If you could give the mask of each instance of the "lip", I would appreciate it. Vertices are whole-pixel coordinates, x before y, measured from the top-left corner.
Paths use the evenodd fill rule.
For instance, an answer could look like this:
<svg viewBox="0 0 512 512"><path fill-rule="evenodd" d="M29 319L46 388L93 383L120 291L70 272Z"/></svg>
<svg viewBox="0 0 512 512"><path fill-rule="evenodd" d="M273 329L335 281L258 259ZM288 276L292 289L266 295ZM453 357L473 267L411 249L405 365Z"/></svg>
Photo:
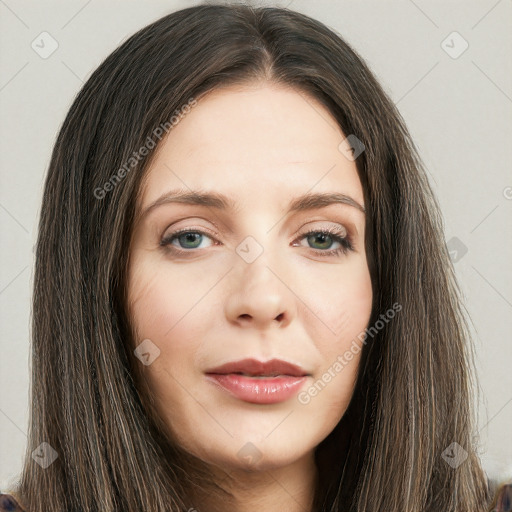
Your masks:
<svg viewBox="0 0 512 512"><path fill-rule="evenodd" d="M253 359L246 359L238 361L230 362L215 368L205 371L207 380L218 386L231 395L246 402L260 404L272 404L282 402L289 399L296 394L310 375L304 370L298 366L283 360L275 359L264 362Z"/></svg>
<svg viewBox="0 0 512 512"><path fill-rule="evenodd" d="M280 359L274 359L264 362L250 358L237 361L229 362L218 367L207 370L205 373L210 374L227 374L244 373L251 376L285 376L300 377L309 375L308 372L296 365Z"/></svg>
<svg viewBox="0 0 512 512"><path fill-rule="evenodd" d="M223 389L233 396L246 402L258 404L272 404L282 402L289 399L296 394L308 378L307 375L296 377L290 376L268 377L251 377L238 374L207 374L206 379Z"/></svg>

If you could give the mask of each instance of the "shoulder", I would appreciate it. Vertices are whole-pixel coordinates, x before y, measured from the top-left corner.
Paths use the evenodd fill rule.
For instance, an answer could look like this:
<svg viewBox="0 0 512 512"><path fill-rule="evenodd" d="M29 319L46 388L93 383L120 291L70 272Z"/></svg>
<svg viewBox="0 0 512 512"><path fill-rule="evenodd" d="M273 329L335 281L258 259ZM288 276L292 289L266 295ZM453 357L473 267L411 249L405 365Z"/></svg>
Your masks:
<svg viewBox="0 0 512 512"><path fill-rule="evenodd" d="M501 485L497 488L495 492L495 496L493 502L493 507L490 512L508 512L512 511L512 481Z"/></svg>
<svg viewBox="0 0 512 512"><path fill-rule="evenodd" d="M0 493L0 512L25 512L17 502L15 498L10 494L4 494Z"/></svg>

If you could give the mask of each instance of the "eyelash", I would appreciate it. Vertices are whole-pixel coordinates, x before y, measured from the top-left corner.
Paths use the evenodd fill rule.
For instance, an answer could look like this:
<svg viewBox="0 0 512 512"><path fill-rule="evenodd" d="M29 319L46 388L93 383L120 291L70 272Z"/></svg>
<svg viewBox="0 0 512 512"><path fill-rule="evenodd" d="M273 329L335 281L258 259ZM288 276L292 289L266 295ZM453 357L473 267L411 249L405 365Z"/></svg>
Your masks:
<svg viewBox="0 0 512 512"><path fill-rule="evenodd" d="M344 236L342 236L339 228L326 228L322 229L314 230L301 234L297 240L302 240L312 235L316 235L320 234L325 235L329 235L334 241L339 243L340 247L336 249L323 250L317 249L311 249L314 251L321 254L322 257L339 256L347 254L350 251L354 250L352 239L348 233ZM199 234L211 238L211 235L201 230L196 230L188 228L184 228L176 231L166 236L160 241L160 245L168 250L172 253L180 256L195 251L193 249L183 250L170 245L174 239L177 239L179 235L187 233Z"/></svg>

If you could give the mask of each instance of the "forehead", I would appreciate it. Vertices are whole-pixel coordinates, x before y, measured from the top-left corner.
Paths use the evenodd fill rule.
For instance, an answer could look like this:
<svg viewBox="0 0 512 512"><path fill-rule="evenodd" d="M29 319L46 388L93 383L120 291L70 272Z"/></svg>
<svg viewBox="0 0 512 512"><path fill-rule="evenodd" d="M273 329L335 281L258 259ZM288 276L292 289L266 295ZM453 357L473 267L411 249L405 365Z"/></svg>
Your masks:
<svg viewBox="0 0 512 512"><path fill-rule="evenodd" d="M265 84L245 87L230 87L216 90L201 98L161 142L146 179L141 201L143 209L169 189L214 190L234 198L236 202L255 208L271 201L284 207L292 197L308 192L336 192L349 195L362 205L363 193L355 164L340 151L339 146L345 136L328 110L315 99L301 91L276 85Z"/></svg>

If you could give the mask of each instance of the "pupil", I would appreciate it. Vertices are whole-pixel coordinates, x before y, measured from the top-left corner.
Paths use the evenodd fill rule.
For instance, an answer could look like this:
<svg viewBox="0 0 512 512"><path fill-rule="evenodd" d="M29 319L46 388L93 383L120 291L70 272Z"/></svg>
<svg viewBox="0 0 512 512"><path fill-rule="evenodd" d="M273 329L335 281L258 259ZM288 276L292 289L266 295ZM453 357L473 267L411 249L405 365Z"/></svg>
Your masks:
<svg viewBox="0 0 512 512"><path fill-rule="evenodd" d="M184 235L181 236L185 239L185 243L187 243L189 242L193 244L197 241L200 235L199 233L188 233Z"/></svg>
<svg viewBox="0 0 512 512"><path fill-rule="evenodd" d="M320 240L320 242L318 242L322 245L323 244L325 245L326 241L325 243L326 238L330 238L330 235L322 233L319 233L312 237L314 239ZM329 245L328 242L327 245Z"/></svg>

